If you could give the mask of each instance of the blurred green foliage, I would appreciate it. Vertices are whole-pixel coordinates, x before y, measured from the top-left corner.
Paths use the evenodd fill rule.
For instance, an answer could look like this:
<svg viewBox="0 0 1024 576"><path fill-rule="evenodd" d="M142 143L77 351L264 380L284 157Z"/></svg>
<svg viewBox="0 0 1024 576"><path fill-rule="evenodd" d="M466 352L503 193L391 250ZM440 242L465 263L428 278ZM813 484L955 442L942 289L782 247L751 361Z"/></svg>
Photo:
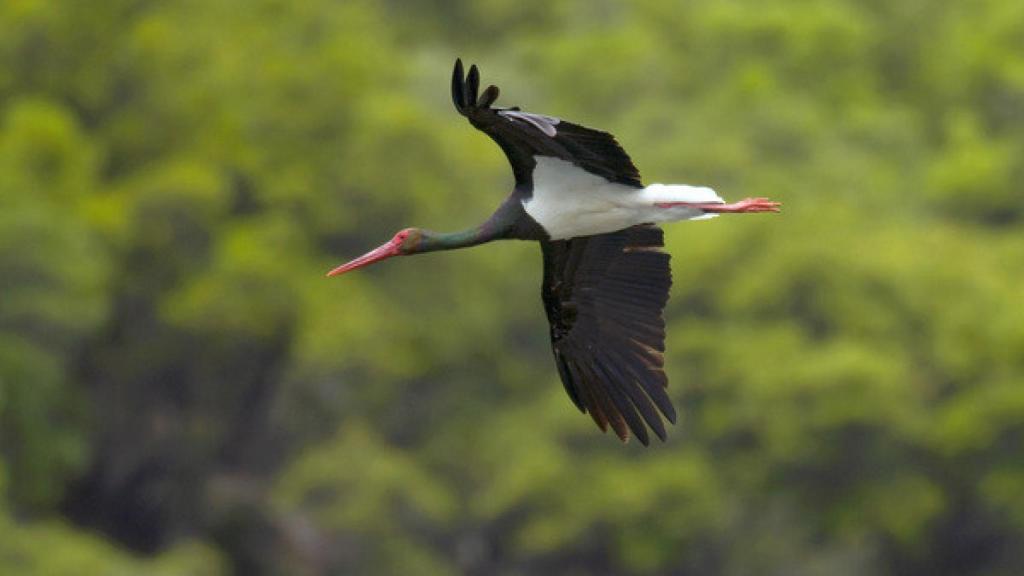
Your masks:
<svg viewBox="0 0 1024 576"><path fill-rule="evenodd" d="M1024 573L1024 154L1024 3L1015 0L907 1L432 0L413 4L390 0L5 1L0 14L0 573L31 574L851 574L1008 575ZM779 217L740 217L671 226L666 232L676 280L667 314L670 391L683 415L667 444L644 449L602 437L565 397L552 364L538 294L540 251L522 242L392 262L342 279L325 280L322 272L410 225L456 230L486 218L512 184L500 150L451 111L446 82L455 56L481 64L485 81L502 86L502 102L615 131L649 181L711 184L729 199L764 195L786 202Z"/></svg>

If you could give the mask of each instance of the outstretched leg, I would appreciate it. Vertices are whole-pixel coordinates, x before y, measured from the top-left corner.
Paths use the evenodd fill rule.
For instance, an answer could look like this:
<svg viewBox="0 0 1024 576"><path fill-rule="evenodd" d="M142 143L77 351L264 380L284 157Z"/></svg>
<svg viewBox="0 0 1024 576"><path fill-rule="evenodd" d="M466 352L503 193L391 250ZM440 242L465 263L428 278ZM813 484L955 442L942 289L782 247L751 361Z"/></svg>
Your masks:
<svg viewBox="0 0 1024 576"><path fill-rule="evenodd" d="M669 202L658 202L654 204L660 208L668 208L680 206L685 206L701 210L708 213L743 213L766 212L779 212L779 208L782 203L771 201L767 198L748 198L732 204L718 203Z"/></svg>

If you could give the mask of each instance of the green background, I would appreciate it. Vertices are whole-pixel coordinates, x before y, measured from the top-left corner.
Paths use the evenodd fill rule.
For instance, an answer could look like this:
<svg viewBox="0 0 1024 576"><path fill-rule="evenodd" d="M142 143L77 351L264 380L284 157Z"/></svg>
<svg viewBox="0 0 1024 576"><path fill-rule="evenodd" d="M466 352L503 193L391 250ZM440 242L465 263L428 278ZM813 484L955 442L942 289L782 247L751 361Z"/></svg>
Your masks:
<svg viewBox="0 0 1024 576"><path fill-rule="evenodd" d="M1024 571L1024 3L1018 0L614 1L568 0L295 1L7 0L0 3L0 573L24 575L403 574L564 575L1019 575ZM540 252L533 243L513 242L397 260L329 281L324 271L377 245L403 226L458 230L484 220L512 186L501 150L453 111L447 84L455 56L482 66L483 81L503 88L500 102L615 132L647 181L711 185L729 200L762 195L785 202L782 215L728 217L667 227L675 281L667 311L669 392L682 414L667 443L622 445L574 409L556 378L539 298Z"/></svg>

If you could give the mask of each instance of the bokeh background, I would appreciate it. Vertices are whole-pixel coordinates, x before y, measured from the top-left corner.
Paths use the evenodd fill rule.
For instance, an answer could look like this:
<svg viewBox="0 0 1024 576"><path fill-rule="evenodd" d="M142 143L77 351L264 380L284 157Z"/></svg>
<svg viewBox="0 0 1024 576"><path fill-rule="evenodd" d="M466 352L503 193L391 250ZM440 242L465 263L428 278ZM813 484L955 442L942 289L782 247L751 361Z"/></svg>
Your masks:
<svg viewBox="0 0 1024 576"><path fill-rule="evenodd" d="M1018 575L1024 571L1024 4L1018 0L616 1L604 0L217 0L4 0L0 5L0 573L24 575L409 574L534 575ZM511 174L499 149L452 110L447 83L455 56L482 66L484 82L502 87L501 102L614 131L649 181L708 184L729 199L765 195L785 202L784 214L677 224L666 229L676 279L667 313L670 392L682 415L666 444L623 446L574 409L556 378L539 298L540 254L535 244L514 242L394 261L338 279L324 279L325 270L378 244L407 224L454 231L483 220L511 188Z"/></svg>

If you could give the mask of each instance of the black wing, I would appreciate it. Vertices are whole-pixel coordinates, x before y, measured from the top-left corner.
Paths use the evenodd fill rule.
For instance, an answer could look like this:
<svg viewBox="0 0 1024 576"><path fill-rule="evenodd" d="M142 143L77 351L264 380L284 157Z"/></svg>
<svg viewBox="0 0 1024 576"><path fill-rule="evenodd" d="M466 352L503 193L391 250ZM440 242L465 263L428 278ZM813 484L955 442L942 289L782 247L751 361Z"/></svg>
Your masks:
<svg viewBox="0 0 1024 576"><path fill-rule="evenodd" d="M479 95L479 72L475 65L471 66L468 76L464 77L461 60L456 60L452 79L452 97L456 109L470 120L471 124L491 137L504 151L512 167L518 185L532 185L532 172L536 164L534 156L551 156L571 162L583 169L611 181L631 186L642 187L639 172L626 153L611 134L564 121L554 117L523 112L516 108L491 108L499 94L499 89L492 85Z"/></svg>
<svg viewBox="0 0 1024 576"><path fill-rule="evenodd" d="M610 424L620 438L627 440L630 429L644 446L648 444L647 424L663 441L667 436L658 409L673 424L677 416L666 392L667 378L663 369L664 327L662 312L667 302L671 283L670 256L662 250L664 233L654 225L640 225L613 233L555 241L542 241L544 260L544 278L542 296L551 328L552 347L559 374L570 397L581 411L588 412L603 431Z"/></svg>

